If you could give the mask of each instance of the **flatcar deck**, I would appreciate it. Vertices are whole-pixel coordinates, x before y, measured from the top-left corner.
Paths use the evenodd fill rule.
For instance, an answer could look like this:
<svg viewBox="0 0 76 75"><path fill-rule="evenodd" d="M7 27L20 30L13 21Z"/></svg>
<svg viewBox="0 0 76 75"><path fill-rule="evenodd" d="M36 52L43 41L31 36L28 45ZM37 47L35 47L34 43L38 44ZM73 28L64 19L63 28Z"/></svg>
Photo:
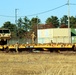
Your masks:
<svg viewBox="0 0 76 75"><path fill-rule="evenodd" d="M24 48L24 49L29 48L47 48L45 49L50 48L71 48L76 44L19 44L18 47L19 49ZM12 44L8 45L0 45L0 49L6 48L8 46L9 49L15 49L15 44Z"/></svg>

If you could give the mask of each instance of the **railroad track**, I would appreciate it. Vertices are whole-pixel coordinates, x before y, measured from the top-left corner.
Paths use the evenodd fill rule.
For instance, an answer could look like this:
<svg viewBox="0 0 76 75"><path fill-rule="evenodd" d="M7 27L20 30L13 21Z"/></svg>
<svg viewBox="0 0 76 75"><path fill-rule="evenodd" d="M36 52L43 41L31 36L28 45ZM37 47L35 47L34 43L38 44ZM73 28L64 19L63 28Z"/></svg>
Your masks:
<svg viewBox="0 0 76 75"><path fill-rule="evenodd" d="M60 51L58 52L54 50L53 52L48 51L44 51L36 50L35 51L23 50L21 51L20 49L19 53L15 53L17 52L14 50L10 50L9 52L3 51L5 50L1 51L0 49L0 53L11 54L58 54L71 55L76 55L76 51L73 51L72 49L70 50Z"/></svg>

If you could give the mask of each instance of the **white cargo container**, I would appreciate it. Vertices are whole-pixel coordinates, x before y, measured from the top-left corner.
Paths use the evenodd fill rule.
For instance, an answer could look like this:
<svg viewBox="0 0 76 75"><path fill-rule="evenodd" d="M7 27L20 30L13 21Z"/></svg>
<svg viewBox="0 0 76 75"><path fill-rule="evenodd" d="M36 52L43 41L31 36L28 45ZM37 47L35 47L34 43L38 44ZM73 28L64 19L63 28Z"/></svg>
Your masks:
<svg viewBox="0 0 76 75"><path fill-rule="evenodd" d="M48 29L38 29L38 43L51 43L51 41L55 43L69 43L69 38L68 40L69 36L69 31L68 28L52 28ZM71 39L71 38L70 36L70 41ZM71 30L71 29L70 28L70 30ZM71 32L70 34L71 35Z"/></svg>
<svg viewBox="0 0 76 75"><path fill-rule="evenodd" d="M52 39L53 41L53 29L39 29L38 32L38 43L50 43L51 41Z"/></svg>

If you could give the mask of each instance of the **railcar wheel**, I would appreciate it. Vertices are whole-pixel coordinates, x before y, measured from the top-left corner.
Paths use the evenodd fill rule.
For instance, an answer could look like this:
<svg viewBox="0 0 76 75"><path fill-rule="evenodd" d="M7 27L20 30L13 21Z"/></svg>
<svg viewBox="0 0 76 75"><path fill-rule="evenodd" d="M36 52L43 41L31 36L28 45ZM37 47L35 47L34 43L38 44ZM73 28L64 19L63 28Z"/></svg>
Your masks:
<svg viewBox="0 0 76 75"><path fill-rule="evenodd" d="M74 52L75 50L76 52L76 46L74 44L72 48Z"/></svg>
<svg viewBox="0 0 76 75"><path fill-rule="evenodd" d="M9 51L8 45L4 50L6 51L7 54Z"/></svg>

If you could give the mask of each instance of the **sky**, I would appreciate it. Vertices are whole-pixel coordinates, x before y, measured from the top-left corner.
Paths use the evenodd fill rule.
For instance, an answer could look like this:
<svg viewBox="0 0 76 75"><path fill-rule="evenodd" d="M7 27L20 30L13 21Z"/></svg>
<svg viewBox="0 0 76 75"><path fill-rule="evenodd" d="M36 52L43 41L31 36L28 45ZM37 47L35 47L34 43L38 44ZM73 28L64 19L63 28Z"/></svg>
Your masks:
<svg viewBox="0 0 76 75"><path fill-rule="evenodd" d="M68 1L68 0L1 0L0 3L0 28L5 22L10 21L10 22L15 24L15 9L17 9L17 21L20 17L23 18L26 16L29 18L27 19L30 19L34 17L38 16L38 17L41 21L41 23L45 23L46 19L49 17L53 16L57 16L59 19L65 15L68 15L68 5L65 5ZM69 0L70 2L72 5L70 5L70 11L69 9L70 13L70 16L76 16L76 0ZM63 7L60 6L64 5Z"/></svg>

